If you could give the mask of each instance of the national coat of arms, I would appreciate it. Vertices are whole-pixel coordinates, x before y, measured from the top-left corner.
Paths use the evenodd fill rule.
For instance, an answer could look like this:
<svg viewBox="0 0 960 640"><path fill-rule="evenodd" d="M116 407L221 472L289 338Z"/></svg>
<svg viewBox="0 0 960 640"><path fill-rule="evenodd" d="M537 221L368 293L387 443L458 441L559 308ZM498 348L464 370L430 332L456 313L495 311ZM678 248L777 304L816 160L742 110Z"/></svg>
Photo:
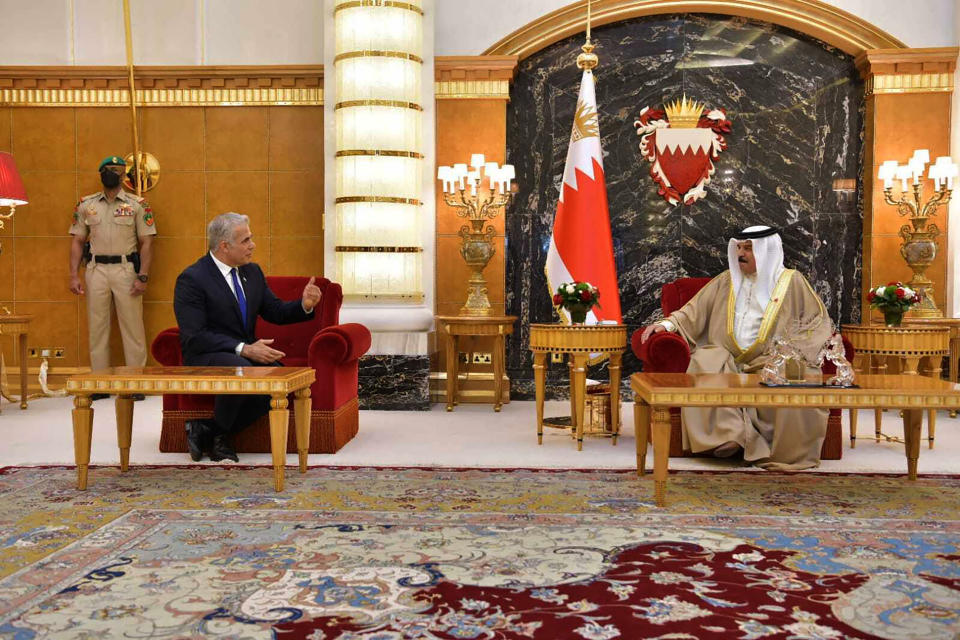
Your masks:
<svg viewBox="0 0 960 640"><path fill-rule="evenodd" d="M689 205L706 195L705 187L715 171L714 162L727 147L723 134L731 132L731 123L722 109L707 110L702 103L684 97L666 105L663 110L646 107L641 110L639 118L634 124L641 139L639 147L643 155L651 164L650 175L659 186L658 193L672 205L683 203Z"/></svg>

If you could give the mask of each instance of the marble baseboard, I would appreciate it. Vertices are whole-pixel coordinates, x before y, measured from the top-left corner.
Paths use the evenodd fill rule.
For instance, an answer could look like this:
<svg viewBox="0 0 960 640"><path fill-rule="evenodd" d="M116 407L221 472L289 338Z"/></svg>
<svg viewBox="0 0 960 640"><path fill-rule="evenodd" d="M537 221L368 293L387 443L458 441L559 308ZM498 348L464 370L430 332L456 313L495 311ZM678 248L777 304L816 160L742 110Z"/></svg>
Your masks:
<svg viewBox="0 0 960 640"><path fill-rule="evenodd" d="M359 362L359 409L411 411L430 411L429 381L430 365L429 355L364 355Z"/></svg>

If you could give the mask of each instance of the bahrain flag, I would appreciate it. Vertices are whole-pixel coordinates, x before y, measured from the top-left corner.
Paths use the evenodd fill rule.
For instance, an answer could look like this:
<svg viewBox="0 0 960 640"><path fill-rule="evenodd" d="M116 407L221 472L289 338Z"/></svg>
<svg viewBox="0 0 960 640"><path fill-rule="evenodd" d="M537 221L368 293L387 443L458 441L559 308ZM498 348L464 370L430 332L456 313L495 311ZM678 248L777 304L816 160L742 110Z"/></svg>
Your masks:
<svg viewBox="0 0 960 640"><path fill-rule="evenodd" d="M545 270L551 298L560 284L577 281L590 283L599 289L599 304L588 311L586 324L597 324L603 321L621 323L622 318L606 191L593 73L584 69L554 224L546 262ZM570 319L565 310L559 309L563 321L569 325Z"/></svg>

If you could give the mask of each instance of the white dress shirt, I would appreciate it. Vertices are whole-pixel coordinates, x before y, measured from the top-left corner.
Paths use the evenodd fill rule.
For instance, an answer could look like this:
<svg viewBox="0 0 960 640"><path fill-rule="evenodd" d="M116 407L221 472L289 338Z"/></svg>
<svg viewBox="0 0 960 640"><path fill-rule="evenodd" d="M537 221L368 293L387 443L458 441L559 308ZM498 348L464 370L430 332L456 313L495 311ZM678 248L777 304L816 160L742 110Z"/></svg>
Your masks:
<svg viewBox="0 0 960 640"><path fill-rule="evenodd" d="M223 276L230 290L236 298L236 293L231 275L231 271L233 268L216 258L214 254L210 252L210 256ZM241 342L235 347L235 352L237 355L241 355L245 343ZM238 283L241 279L238 271Z"/></svg>
<svg viewBox="0 0 960 640"><path fill-rule="evenodd" d="M756 273L743 276L740 288L736 295L734 322L734 336L738 344L742 349L746 349L754 343L758 336L765 309L761 307L758 299L755 294L757 280Z"/></svg>

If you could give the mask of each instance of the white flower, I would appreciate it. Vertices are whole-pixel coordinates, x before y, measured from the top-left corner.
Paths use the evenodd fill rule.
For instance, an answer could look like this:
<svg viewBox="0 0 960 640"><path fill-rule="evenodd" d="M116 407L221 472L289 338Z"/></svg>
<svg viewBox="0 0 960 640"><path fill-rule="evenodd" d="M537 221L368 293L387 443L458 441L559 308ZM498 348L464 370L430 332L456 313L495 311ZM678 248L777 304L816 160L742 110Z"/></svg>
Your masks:
<svg viewBox="0 0 960 640"><path fill-rule="evenodd" d="M580 636L589 640L608 640L621 636L619 630L611 624L600 626L596 622L590 621L585 625L580 627L575 630Z"/></svg>
<svg viewBox="0 0 960 640"><path fill-rule="evenodd" d="M575 289L575 287L570 283L565 283L563 286L565 292L569 294L570 294L574 293Z"/></svg>

